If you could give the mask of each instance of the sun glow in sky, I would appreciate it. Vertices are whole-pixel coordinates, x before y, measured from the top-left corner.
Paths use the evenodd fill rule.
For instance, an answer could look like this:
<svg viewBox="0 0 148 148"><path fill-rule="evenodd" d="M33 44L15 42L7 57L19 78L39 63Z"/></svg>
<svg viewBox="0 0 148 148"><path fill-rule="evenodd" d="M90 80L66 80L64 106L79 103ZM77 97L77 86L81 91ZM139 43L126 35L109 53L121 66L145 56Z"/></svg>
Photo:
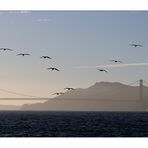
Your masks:
<svg viewBox="0 0 148 148"><path fill-rule="evenodd" d="M110 61L112 59L123 61L123 64L138 63L148 63L148 28L147 30L148 22L148 11L25 11L0 11L0 48L7 47L13 49L13 51L4 51L0 50L0 65L1 69L0 76L0 89L27 94L39 97L54 97L52 93L64 91L64 87L84 88L88 87L96 82L105 81L116 81L125 83L129 83L142 78L148 81L147 74L148 76L148 66L119 68L112 69L107 67L108 74L97 71L97 68L77 69L74 67L81 66L93 66L115 64ZM0 90L0 98L7 97L21 97L18 95L10 94ZM25 101L4 101L0 101L0 104L21 104ZM142 44L144 47L133 47L128 45L133 43ZM61 72L47 70L48 67L57 67ZM31 56L17 56L18 53L29 53ZM48 55L53 59L40 59L44 55Z"/></svg>

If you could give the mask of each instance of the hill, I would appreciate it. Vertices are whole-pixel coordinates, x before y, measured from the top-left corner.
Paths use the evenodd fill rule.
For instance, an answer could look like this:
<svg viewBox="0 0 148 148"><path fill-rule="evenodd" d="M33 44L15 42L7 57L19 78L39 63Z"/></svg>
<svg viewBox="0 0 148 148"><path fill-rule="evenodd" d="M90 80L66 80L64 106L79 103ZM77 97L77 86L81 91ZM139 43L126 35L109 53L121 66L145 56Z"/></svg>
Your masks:
<svg viewBox="0 0 148 148"><path fill-rule="evenodd" d="M116 82L98 82L91 86L85 89L77 89L70 91L68 91L64 94L56 97L49 100L44 103L30 104L26 104L22 106L22 110L42 110L61 111L141 111L145 110L147 102L148 94L148 87L144 86L143 89L144 95L142 100L139 99L139 87L137 86L131 86Z"/></svg>

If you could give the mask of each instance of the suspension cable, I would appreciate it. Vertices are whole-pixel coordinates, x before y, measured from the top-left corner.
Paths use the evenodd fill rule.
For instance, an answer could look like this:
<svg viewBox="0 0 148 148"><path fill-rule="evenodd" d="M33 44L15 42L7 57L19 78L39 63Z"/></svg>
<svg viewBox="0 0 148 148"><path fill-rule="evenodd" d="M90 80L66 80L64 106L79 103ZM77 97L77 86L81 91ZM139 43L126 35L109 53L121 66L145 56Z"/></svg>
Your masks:
<svg viewBox="0 0 148 148"><path fill-rule="evenodd" d="M12 91L3 89L0 89L0 91L9 93L10 94L14 94L20 96L28 97L39 98L44 98L46 97L42 97L31 95L26 94Z"/></svg>

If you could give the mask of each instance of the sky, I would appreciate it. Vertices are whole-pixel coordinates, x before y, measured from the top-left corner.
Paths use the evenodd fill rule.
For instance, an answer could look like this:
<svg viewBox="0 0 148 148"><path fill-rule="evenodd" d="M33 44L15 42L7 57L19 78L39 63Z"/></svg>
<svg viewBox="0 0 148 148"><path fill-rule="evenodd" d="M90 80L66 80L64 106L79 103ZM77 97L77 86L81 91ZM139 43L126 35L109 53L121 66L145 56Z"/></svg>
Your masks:
<svg viewBox="0 0 148 148"><path fill-rule="evenodd" d="M131 66L132 65L138 63L148 63L148 28L147 30L148 22L148 11L0 11L0 49L5 47L13 49L13 51L0 51L0 65L1 69L0 76L0 98L6 97L10 98L17 97L24 97L6 92L9 91L40 97L54 97L52 94L56 92L63 91L65 87L86 88L97 82L103 81L120 82L127 84L142 79L148 81L147 75L148 75L148 65L143 66L140 64L137 66ZM101 72L97 70L99 65L110 65L117 64L110 61L111 59L120 60L125 64L130 66L117 66L114 69L114 66L108 66L104 68L109 72L107 73ZM0 104L22 104L30 102L28 101L22 101L0 101ZM135 48L128 45L133 43L141 44L144 46ZM59 72L47 70L48 67L56 67L60 70ZM31 55L26 57L17 56L18 53L28 53ZM53 59L40 59L44 55L48 55Z"/></svg>

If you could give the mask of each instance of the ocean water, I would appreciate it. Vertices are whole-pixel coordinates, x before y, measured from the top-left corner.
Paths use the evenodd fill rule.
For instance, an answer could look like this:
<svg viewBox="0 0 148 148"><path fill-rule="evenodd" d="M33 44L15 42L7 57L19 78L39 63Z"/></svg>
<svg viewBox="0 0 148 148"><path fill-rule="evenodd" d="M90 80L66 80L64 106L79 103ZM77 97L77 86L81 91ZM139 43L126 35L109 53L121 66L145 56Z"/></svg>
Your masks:
<svg viewBox="0 0 148 148"><path fill-rule="evenodd" d="M1 111L0 114L0 137L148 137L148 112L22 112L24 111L19 112Z"/></svg>

